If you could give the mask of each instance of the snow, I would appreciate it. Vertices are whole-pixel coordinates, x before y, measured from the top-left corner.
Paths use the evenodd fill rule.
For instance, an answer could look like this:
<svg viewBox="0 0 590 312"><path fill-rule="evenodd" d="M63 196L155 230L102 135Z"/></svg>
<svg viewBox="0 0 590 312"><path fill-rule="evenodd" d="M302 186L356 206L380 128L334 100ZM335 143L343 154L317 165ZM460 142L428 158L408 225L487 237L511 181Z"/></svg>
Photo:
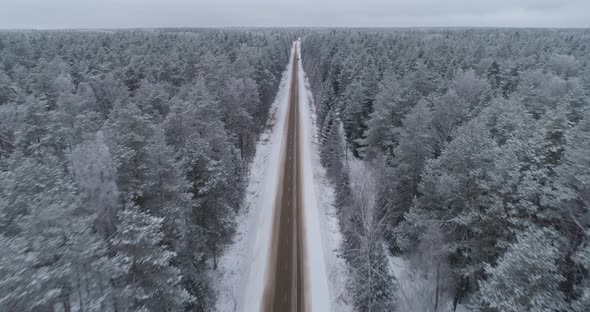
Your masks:
<svg viewBox="0 0 590 312"><path fill-rule="evenodd" d="M402 257L394 256L390 255L386 245L384 244L383 248L387 251L389 272L395 277L398 283L399 291L399 296L405 296L414 297L412 291L418 291L421 286L420 284L416 284L416 280L410 277L414 274L409 271L409 261ZM458 304L456 310L454 311L450 304L445 308L441 308L443 312L470 312L472 310L468 308L469 297L462 304ZM402 312L411 312L401 306Z"/></svg>
<svg viewBox="0 0 590 312"><path fill-rule="evenodd" d="M268 128L261 136L256 149L256 154L250 167L248 186L244 203L237 220L238 226L234 242L219 259L219 266L213 277L218 296L216 311L259 311L267 274L267 264L272 232L273 212L279 180L280 173L279 169L283 143L285 139L285 123L289 93L290 80L292 74L293 48L291 54L291 59L282 77L278 93L271 108Z"/></svg>
<svg viewBox="0 0 590 312"><path fill-rule="evenodd" d="M301 155L302 159L305 231L307 254L306 264L309 281L306 285L308 293L306 293L311 311L352 311L352 307L348 306L346 301L347 297L346 286L347 268L344 260L338 256L342 240L335 208L333 204L335 192L326 178L324 169L320 164L317 146L318 141L315 120L315 111L311 93L308 82L305 77L300 59L298 78L300 82L304 82L304 86L299 88L301 129L303 140ZM300 41L297 41L297 48L300 56Z"/></svg>
<svg viewBox="0 0 590 312"><path fill-rule="evenodd" d="M415 278L415 272L411 271L410 261L405 257L394 256L390 253L386 243L382 242L382 247L387 256L389 273L394 277L397 283L397 288L398 304L396 308L400 311L405 312L421 311L426 308L422 306L418 307L412 305L420 302L420 294L431 287L431 283L426 279ZM349 171L350 185L353 192L367 186L366 175L374 170L368 162L352 155L352 150L347 151L349 156L345 162ZM469 303L469 298L465 298L463 304L458 304L456 310L454 311L451 304L445 307L441 307L440 311L443 312L470 312ZM344 140L344 128L340 125L341 138ZM373 185L368 187L372 189Z"/></svg>
<svg viewBox="0 0 590 312"><path fill-rule="evenodd" d="M255 158L251 164L246 198L237 220L238 224L237 233L234 241L220 258L218 270L213 273L218 299L216 305L216 311L259 311L267 276L267 264L271 238L274 204L279 183L280 163L286 132L285 127L294 49L300 50L300 42L296 41L291 52L292 57L283 76L276 99L271 108L271 116L268 129L262 134L257 146ZM353 311L346 288L348 270L344 259L339 256L342 238L334 205L334 190L325 176L325 170L320 164L317 148L318 141L315 120L315 111L310 90L299 59L299 81L304 82L299 89L302 144L301 149L303 180L304 211L305 225L307 283L306 283L308 307L311 311Z"/></svg>

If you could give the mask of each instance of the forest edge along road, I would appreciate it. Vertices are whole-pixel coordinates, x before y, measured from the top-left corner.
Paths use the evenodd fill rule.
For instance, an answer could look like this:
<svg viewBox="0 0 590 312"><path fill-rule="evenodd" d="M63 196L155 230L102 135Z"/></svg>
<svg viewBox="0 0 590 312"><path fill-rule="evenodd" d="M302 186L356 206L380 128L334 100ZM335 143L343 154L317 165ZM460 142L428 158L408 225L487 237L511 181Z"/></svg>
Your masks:
<svg viewBox="0 0 590 312"><path fill-rule="evenodd" d="M305 249L303 236L304 232L302 198L300 145L301 147L299 100L298 62L299 56L295 48L290 89L289 94L287 122L285 132L286 138L283 150L281 164L282 175L279 180L281 184L277 193L275 203L272 229L270 257L262 305L264 311L306 311L305 292Z"/></svg>

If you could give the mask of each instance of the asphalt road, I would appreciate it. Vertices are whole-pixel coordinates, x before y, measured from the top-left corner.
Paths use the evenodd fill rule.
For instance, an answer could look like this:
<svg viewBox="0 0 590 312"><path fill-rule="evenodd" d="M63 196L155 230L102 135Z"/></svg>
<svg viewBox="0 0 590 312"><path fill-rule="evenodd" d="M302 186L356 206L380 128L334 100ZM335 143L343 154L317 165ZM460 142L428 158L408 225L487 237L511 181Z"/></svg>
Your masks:
<svg viewBox="0 0 590 312"><path fill-rule="evenodd" d="M279 180L281 184L275 203L274 219L269 266L262 306L264 311L286 312L293 311L307 311L305 301L305 249L303 236L303 217L301 175L299 94L298 69L298 56L295 50L290 90L289 104L285 134L286 143L283 147L282 160L282 174Z"/></svg>

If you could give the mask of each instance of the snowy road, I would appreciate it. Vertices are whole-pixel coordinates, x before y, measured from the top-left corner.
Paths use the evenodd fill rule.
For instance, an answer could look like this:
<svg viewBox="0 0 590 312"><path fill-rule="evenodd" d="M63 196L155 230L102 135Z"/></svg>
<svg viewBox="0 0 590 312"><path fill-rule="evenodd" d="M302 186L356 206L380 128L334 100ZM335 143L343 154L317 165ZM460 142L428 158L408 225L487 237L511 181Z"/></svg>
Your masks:
<svg viewBox="0 0 590 312"><path fill-rule="evenodd" d="M293 67L289 94L286 136L286 142L282 155L282 174L279 180L281 185L277 194L275 206L271 247L266 285L263 298L263 306L265 311L307 311L305 300L305 288L306 274L304 262L305 258L305 247L302 235L305 228L302 217L302 182L301 175L299 94L298 71L299 62L294 62ZM296 49L293 56L298 59Z"/></svg>
<svg viewBox="0 0 590 312"><path fill-rule="evenodd" d="M272 107L267 128L259 140L256 155L250 168L250 174L244 208L238 218L238 227L235 241L221 257L219 274L212 277L219 281L216 287L219 298L216 307L217 311L350 311L345 300L346 296L344 288L346 270L342 260L336 256L341 241L336 219L331 205L333 192L326 181L316 150L316 129L310 91L306 86L300 58L300 42L296 41L292 48L290 61L283 76L275 102Z"/></svg>

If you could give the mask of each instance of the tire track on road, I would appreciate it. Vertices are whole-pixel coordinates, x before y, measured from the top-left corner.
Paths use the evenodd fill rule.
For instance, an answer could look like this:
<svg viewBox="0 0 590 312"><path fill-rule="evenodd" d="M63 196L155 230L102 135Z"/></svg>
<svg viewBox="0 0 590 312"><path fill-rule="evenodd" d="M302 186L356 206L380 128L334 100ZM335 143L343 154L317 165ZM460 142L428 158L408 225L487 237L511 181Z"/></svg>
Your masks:
<svg viewBox="0 0 590 312"><path fill-rule="evenodd" d="M286 143L283 148L282 165L282 175L279 180L281 184L275 202L273 231L267 279L262 304L263 311L287 312L292 311L306 311L305 294L305 246L303 238L304 229L303 218L301 174L301 159L300 155L301 147L299 100L299 85L298 76L299 66L297 50L295 48L289 97L286 136Z"/></svg>

